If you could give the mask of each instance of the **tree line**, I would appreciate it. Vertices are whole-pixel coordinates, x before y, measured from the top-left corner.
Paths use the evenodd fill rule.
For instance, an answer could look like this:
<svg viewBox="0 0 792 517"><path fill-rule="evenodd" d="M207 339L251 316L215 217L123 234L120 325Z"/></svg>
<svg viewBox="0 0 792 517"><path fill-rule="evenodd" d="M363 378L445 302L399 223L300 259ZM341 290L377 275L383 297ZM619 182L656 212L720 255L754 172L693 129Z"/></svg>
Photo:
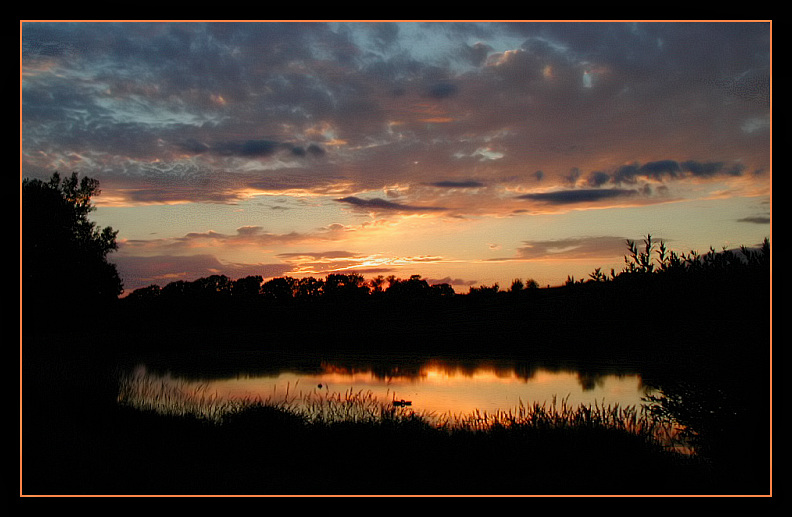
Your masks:
<svg viewBox="0 0 792 517"><path fill-rule="evenodd" d="M402 279L392 275L387 278L381 275L368 280L358 273L334 273L322 278L312 277L296 278L288 276L273 278L265 282L261 275L252 275L234 280L225 275L217 274L191 281L180 280L171 282L163 287L154 284L132 291L125 299L132 302L143 302L158 299L191 299L212 298L216 300L226 300L284 302L295 300L357 300L369 297L406 298L445 298L456 294L450 284L445 283L431 285L419 275L412 275L407 279Z"/></svg>
<svg viewBox="0 0 792 517"><path fill-rule="evenodd" d="M393 275L385 277L381 275L367 280L358 273L334 273L322 278L309 277L297 278L288 276L273 278L265 282L262 276L254 275L234 280L224 275L213 275L192 281L174 281L162 287L155 284L134 290L127 296L127 300L143 302L156 299L206 298L243 300L248 301L257 299L274 302L286 302L294 300L358 300L373 297L389 299L442 299L454 296L467 296L471 298L483 298L528 293L541 288L534 279L514 279L508 289L502 290L498 284L470 286L468 292L460 295L448 283L430 284L417 273L404 280ZM585 279L576 280L569 275L563 287L611 283L627 286L649 281L702 280L733 282L747 276L769 273L770 244L767 238L759 249L752 249L742 246L739 251L726 249L719 252L712 248L704 255L694 251L679 253L668 249L664 241L655 242L651 235L647 235L640 250L634 240L625 240L629 254L625 256L625 267L617 273L613 268L608 276L598 267Z"/></svg>

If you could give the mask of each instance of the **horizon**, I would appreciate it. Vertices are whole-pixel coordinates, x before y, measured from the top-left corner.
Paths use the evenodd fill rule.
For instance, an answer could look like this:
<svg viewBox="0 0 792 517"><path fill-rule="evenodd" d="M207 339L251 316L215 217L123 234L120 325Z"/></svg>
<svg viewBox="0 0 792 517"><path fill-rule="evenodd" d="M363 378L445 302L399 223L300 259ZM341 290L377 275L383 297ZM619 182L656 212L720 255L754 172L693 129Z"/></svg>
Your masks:
<svg viewBox="0 0 792 517"><path fill-rule="evenodd" d="M540 287L563 285L568 276L585 280L594 269L622 271L628 238L640 244L647 233L676 252L759 246L771 233L771 24L766 22L518 23L385 22L381 23L21 22L21 177L42 179L77 172L101 182L91 221L117 230L119 249L108 257L124 280L124 296L137 288L222 274L230 278L323 277L335 273L406 278L416 273L430 283L449 283L461 294L473 286L498 284L505 290L515 278L536 280Z"/></svg>

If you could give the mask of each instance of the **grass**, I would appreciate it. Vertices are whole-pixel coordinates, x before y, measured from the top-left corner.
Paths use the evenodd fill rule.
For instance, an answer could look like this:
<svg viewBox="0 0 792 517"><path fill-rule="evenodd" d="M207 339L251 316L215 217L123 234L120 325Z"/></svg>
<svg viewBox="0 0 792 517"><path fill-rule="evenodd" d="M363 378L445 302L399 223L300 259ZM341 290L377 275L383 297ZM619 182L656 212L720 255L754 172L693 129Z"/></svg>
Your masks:
<svg viewBox="0 0 792 517"><path fill-rule="evenodd" d="M555 405L521 405L516 411L462 416L422 414L377 400L368 392L327 393L317 392L279 402L247 400L228 405L208 397L201 399L202 405L218 405L216 410L201 409L196 414L179 417L138 410L126 415L138 423L131 440L145 445L146 465L165 463L172 475L176 464L191 471L213 472L214 480L194 480L182 485L171 476L154 484L150 477L144 484L147 492L159 490L195 493L357 494L594 494L664 493L702 489L706 465L692 457L673 452L660 440L656 432L661 423L634 408ZM219 415L221 406L226 413L219 419L207 419L205 415ZM127 464L141 461L137 455L127 458ZM192 431L187 431L186 422L192 422ZM674 479L673 489L664 483Z"/></svg>
<svg viewBox="0 0 792 517"><path fill-rule="evenodd" d="M520 404L512 410L492 413L474 412L467 415L427 414L379 400L367 391L332 393L326 390L297 391L296 386L279 398L222 400L211 394L184 386L153 382L142 376L129 376L123 385L121 404L126 419L134 420L136 432L124 434L139 445L130 447L132 451L144 447L150 463L167 463L169 469L198 461L203 470L210 464L216 478L208 487L196 481L186 486L172 481L154 486L144 482L147 489L196 493L206 490L234 493L337 494L404 493L454 494L465 493L537 494L668 493L667 480L675 480L672 491L706 490L706 464L694 456L678 453L675 426L642 407L597 404L572 406L564 399L543 404ZM317 469L334 473L319 480L309 473ZM198 457L190 453L188 443L196 444ZM125 462L141 461L136 455ZM675 483L686 479L684 487Z"/></svg>
<svg viewBox="0 0 792 517"><path fill-rule="evenodd" d="M26 405L39 410L25 417L36 433L25 440L25 494L233 495L240 494L316 495L371 494L505 494L576 495L639 494L648 495L765 493L759 469L743 470L739 464L720 473L704 458L679 453L671 446L676 438L663 413L649 408L600 404L573 406L564 398L541 404L522 404L508 411L459 415L419 413L409 407L395 407L365 391L336 392L293 385L269 398L222 399L205 387L155 380L138 373L125 378L115 404L90 405L82 415L69 405L68 392L58 391L60 402L44 414L41 404ZM745 470L741 478L730 475Z"/></svg>
<svg viewBox="0 0 792 517"><path fill-rule="evenodd" d="M571 406L567 397L559 400L554 396L550 402L525 404L520 400L516 408L489 413L476 410L469 414L436 414L416 411L407 406L399 406L380 400L370 391L349 389L342 393L319 389L302 392L288 384L285 393L280 397L266 397L221 398L215 393L208 393L206 384L191 387L184 381L176 382L168 378L155 379L138 371L121 378L118 403L140 410L175 416L189 415L221 425L227 417L263 406L290 413L303 419L307 425L345 423L378 424L386 420L422 419L428 425L448 431L459 429L485 431L494 426L512 428L529 426L537 428L606 427L649 437L665 437L668 443L674 445L675 426L670 418L643 407L599 404Z"/></svg>

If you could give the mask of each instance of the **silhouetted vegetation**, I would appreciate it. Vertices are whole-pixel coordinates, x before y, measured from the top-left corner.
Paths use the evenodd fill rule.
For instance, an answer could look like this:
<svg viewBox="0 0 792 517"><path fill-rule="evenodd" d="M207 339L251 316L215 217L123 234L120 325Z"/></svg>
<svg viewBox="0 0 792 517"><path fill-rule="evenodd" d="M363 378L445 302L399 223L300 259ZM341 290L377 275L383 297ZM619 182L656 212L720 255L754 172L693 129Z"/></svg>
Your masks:
<svg viewBox="0 0 792 517"><path fill-rule="evenodd" d="M221 493L328 494L507 494L694 493L711 489L708 465L699 459L668 452L652 433L655 423L629 408L597 408L536 405L514 412L491 415L471 415L468 420L437 426L420 414L373 399L369 393L324 394L320 391L295 402L269 403L250 401L229 405L206 399L199 407L184 408L166 399L168 409L180 411L179 416L150 407L120 406L117 437L124 447L106 449L116 463L125 465L113 479L103 480L99 488L109 491L120 484L141 493L167 493L169 489L181 494Z"/></svg>
<svg viewBox="0 0 792 517"><path fill-rule="evenodd" d="M223 275L142 287L119 299L123 283L106 256L116 248L116 231L96 228L86 217L99 190L97 181L55 175L48 181L23 181L23 334L24 470L28 493L602 493L614 490L636 493L762 493L769 484L770 240L757 249L678 253L647 236L642 245L628 240L624 269L607 273L597 268L585 279L568 278L564 286L541 288L533 279L514 279L509 288L481 285L457 295L449 284L431 285L419 275L368 279L356 273L301 278L249 276L235 280ZM228 352L251 350L295 354L420 354L458 357L503 356L524 360L630 362L648 383L666 395L652 402L655 415L685 424L698 455L682 460L638 436L611 429L576 427L544 429L522 425L496 426L486 432L444 432L417 418L396 421L386 418L360 425L347 422L307 424L304 418L278 407L248 408L220 426L189 416L175 417L118 405L118 366L123 356L178 354L217 358ZM328 457L336 458L331 476L316 479L305 471L326 463ZM444 476L404 459L403 454L428 459ZM370 469L360 480L358 465ZM197 480L194 472L212 473Z"/></svg>
<svg viewBox="0 0 792 517"><path fill-rule="evenodd" d="M488 353L492 352L560 354L647 354L660 357L677 352L707 354L733 348L735 341L769 338L769 243L766 239L760 249L725 250L718 252L678 254L647 237L641 250L634 241L628 241L623 271L606 273L597 268L586 281L569 278L565 286L540 288L533 279L515 279L509 289L501 289L498 284L470 287L468 294L456 294L449 284L431 285L417 274L406 279L378 277L368 280L356 273L328 275L325 279L284 277L265 280L257 276L233 280L222 275L137 289L121 300L118 312L120 325L148 335L147 340L130 333L130 347L163 347L175 350L205 346L297 351L342 349L351 350ZM645 333L650 323L663 341L635 339Z"/></svg>
<svg viewBox="0 0 792 517"><path fill-rule="evenodd" d="M25 311L25 323L39 325L43 318L53 323L59 323L80 318L81 312L99 309L115 301L122 291L122 283L115 266L107 260L107 255L116 249L116 232L111 228L98 228L87 217L95 208L91 203L91 198L100 193L98 181L84 176L80 181L76 173L63 179L55 172L49 181L25 179L22 184L22 293Z"/></svg>

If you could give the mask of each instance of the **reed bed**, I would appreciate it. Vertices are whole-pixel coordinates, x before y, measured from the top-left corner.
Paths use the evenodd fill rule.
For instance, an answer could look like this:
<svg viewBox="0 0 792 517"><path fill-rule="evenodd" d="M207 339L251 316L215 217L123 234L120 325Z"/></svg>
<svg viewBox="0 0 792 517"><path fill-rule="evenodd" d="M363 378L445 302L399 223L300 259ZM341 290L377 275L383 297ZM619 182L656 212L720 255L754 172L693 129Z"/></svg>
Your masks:
<svg viewBox="0 0 792 517"><path fill-rule="evenodd" d="M183 382L174 382L167 377L157 379L141 371L137 371L122 377L119 382L119 391L118 400L119 404L143 411L152 411L160 414L174 416L192 416L218 423L222 422L224 415L242 410L255 402L251 399L247 400L221 398L218 394L209 392L206 384L191 386Z"/></svg>
<svg viewBox="0 0 792 517"><path fill-rule="evenodd" d="M618 404L608 405L602 403L570 405L567 397L560 399L553 397L550 402L525 404L521 399L514 409L488 413L476 410L468 414L436 414L416 411L409 407L398 407L379 399L370 391L348 389L344 393L314 388L308 391L297 390L297 386L287 385L285 393L277 394L274 389L271 397L221 398L215 393L209 393L204 385L191 386L165 378L158 379L136 372L122 379L119 401L123 405L168 415L192 416L220 424L229 417L260 407L276 409L300 418L308 427L343 423L369 425L419 423L426 428L451 433L455 431L484 432L507 429L517 431L567 430L572 431L604 429L621 431L642 437L648 442L678 452L689 454L693 452L685 441L682 427L668 418L660 416L648 406L622 406Z"/></svg>
<svg viewBox="0 0 792 517"><path fill-rule="evenodd" d="M221 424L227 416L241 413L256 407L264 406L284 411L300 417L309 425L316 424L349 423L372 424L386 422L395 422L415 419L420 416L409 408L394 407L377 399L371 391L349 389L342 393L314 388L308 392L297 391L297 385L288 384L284 393L280 395L275 388L271 396L265 397L224 398L208 391L208 385L202 384L191 386L186 382L174 380L168 377L155 378L141 371L137 371L121 378L118 400L120 404L140 410L175 416L191 416Z"/></svg>
<svg viewBox="0 0 792 517"><path fill-rule="evenodd" d="M343 392L315 391L304 394L288 402L288 410L300 416L309 424L357 423L362 424L379 424L385 422L395 422L407 420L418 415L408 408L394 407L382 402L370 391L355 391L351 388Z"/></svg>
<svg viewBox="0 0 792 517"><path fill-rule="evenodd" d="M692 452L683 437L683 428L669 418L660 417L647 406L624 406L595 401L593 405L580 404L576 406L569 404L568 396L559 400L554 396L550 402L535 402L527 404L520 400L516 408L489 413L477 410L464 415L446 414L436 419L438 427L450 430L461 429L476 431L490 431L494 429L533 430L570 430L605 429L622 431L643 437L648 441L678 452L687 453Z"/></svg>

